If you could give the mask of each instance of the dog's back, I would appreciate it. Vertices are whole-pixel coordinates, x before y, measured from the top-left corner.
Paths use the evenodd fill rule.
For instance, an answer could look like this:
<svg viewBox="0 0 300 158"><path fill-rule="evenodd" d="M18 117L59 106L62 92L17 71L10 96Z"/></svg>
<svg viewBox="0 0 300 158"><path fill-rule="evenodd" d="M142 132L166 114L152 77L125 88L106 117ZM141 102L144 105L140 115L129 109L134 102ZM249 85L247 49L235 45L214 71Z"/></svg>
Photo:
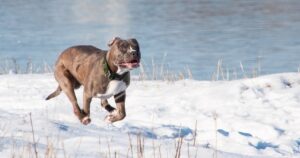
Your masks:
<svg viewBox="0 0 300 158"><path fill-rule="evenodd" d="M98 65L100 60L105 57L105 51L102 50L90 45L79 45L77 46L73 46L63 51L56 62L55 68L55 72L54 72L56 80L60 80L61 76L61 73L63 73L65 78L66 75L73 83L73 89L76 89L83 85L88 75L92 71L94 66ZM57 86L59 87L45 99L48 100L59 95L62 90L61 87Z"/></svg>

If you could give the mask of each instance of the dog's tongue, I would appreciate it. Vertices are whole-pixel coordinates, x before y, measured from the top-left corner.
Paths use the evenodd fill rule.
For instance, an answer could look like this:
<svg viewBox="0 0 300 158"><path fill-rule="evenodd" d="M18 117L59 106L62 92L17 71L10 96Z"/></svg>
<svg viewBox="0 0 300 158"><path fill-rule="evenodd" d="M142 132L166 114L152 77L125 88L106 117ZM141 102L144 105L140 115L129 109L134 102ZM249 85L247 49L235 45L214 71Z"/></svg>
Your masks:
<svg viewBox="0 0 300 158"><path fill-rule="evenodd" d="M130 62L126 63L121 63L120 66L123 67L130 68L134 68L139 67L139 62Z"/></svg>

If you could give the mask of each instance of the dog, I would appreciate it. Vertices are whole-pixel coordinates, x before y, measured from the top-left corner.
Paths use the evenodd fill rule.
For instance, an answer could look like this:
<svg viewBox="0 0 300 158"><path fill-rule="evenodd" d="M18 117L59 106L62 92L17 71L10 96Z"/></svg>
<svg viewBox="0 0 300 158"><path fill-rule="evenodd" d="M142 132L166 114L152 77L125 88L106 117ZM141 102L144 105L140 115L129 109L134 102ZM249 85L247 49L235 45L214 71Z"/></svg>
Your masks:
<svg viewBox="0 0 300 158"><path fill-rule="evenodd" d="M55 65L54 77L58 83L58 88L45 99L48 100L59 95L63 91L71 102L74 113L84 126L91 122L90 113L90 105L92 98L101 98L101 106L106 109L109 113L105 118L105 122L112 123L124 119L126 115L125 108L126 89L130 83L130 70L132 70L139 67L141 58L140 48L137 40L133 38L125 40L118 37L116 37L108 43L109 50L102 50L90 45L83 45L73 46L63 51L60 55ZM79 88L82 84L83 88L83 109L80 110L74 90ZM116 108L112 107L106 100L111 97L115 98Z"/></svg>

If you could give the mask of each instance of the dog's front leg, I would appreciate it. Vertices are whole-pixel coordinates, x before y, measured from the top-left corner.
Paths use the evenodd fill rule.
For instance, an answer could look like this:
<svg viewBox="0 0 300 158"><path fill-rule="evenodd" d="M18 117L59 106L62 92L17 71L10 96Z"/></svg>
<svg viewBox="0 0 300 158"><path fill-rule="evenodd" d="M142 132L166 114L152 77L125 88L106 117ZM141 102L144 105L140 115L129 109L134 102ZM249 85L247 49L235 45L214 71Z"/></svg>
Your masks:
<svg viewBox="0 0 300 158"><path fill-rule="evenodd" d="M113 123L114 122L119 121L125 118L126 114L125 107L125 100L126 96L125 91L122 92L114 96L115 102L116 102L116 106L117 108L113 110L110 114L106 116L105 121L109 123Z"/></svg>
<svg viewBox="0 0 300 158"><path fill-rule="evenodd" d="M90 105L92 98L93 97L91 97L84 92L83 97L83 112L85 116L81 119L81 122L85 125L89 124L91 122L90 115Z"/></svg>
<svg viewBox="0 0 300 158"><path fill-rule="evenodd" d="M101 106L107 110L108 112L112 112L116 109L110 105L107 100L108 99L101 99Z"/></svg>

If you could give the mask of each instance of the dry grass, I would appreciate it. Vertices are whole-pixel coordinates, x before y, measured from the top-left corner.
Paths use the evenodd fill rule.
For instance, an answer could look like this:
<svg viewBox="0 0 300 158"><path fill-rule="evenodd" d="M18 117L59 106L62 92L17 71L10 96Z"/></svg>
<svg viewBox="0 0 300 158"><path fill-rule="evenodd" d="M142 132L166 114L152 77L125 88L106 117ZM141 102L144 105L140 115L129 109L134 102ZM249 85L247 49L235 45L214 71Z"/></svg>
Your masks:
<svg viewBox="0 0 300 158"><path fill-rule="evenodd" d="M133 76L137 76L136 80L156 80L169 81L171 82L186 79L194 79L192 71L187 65L180 70L175 70L167 63L165 63L166 53L160 61L156 61L152 58L150 65L143 61L140 65L139 69L133 73ZM234 80L242 78L254 78L260 76L261 72L261 57L256 58L256 65L247 72L242 62L240 62L237 68L230 69L224 65L222 58L218 60L215 72L212 72L211 81L228 80ZM2 58L0 61L0 74L20 74L43 73L49 73L53 72L53 65L49 65L45 60L42 64L38 65L34 64L31 58L28 58L25 67L21 67L17 59L13 58ZM299 65L298 71L300 71L300 67Z"/></svg>
<svg viewBox="0 0 300 158"><path fill-rule="evenodd" d="M34 150L35 157L38 158L38 154L36 144L35 137L35 133L33 127L33 123L31 113L29 113L30 119L30 123L32 131L32 139Z"/></svg>
<svg viewBox="0 0 300 158"><path fill-rule="evenodd" d="M13 143L11 150L10 158L55 158L59 157L68 158L75 158L78 153L73 154L71 154L76 156L70 156L70 154L67 154L64 148L63 141L62 143L63 151L58 151L57 149L62 147L56 147L53 142L49 139L46 144L45 143L46 147L45 149L38 149L38 147L36 153L33 144L33 142L25 145L21 147L17 147L16 143ZM129 145L126 157L129 158L146 158L144 157L153 158L160 158L164 157L165 153L169 151L165 149L163 151L162 148L161 144L155 146L156 149L157 147L157 152L154 154L145 154L150 152L146 151L145 144L145 139L144 137L140 135L136 135L136 143L132 144L132 150L129 148L131 148ZM174 152L168 156L179 158L188 155L189 158L193 156L194 154L196 158L196 153L192 154L189 149L190 149L190 147L189 142L185 142L183 137L176 139L176 143L174 148ZM115 158L120 157L120 153L124 153L124 151L111 151L111 146L115 145L108 141L106 144L108 146L106 150L102 149L100 154L99 157ZM182 153L182 148L185 144L188 149L187 153ZM146 149L150 150L152 149L148 148ZM129 152L132 151L132 153Z"/></svg>
<svg viewBox="0 0 300 158"><path fill-rule="evenodd" d="M174 81L186 79L193 79L193 75L191 69L187 66L181 71L179 71L175 72L171 70L173 69L168 67L170 66L165 66L164 63L158 64L155 63L153 59L151 65L147 65L146 63L141 63L140 66L138 76L138 80L155 80L170 81Z"/></svg>
<svg viewBox="0 0 300 158"><path fill-rule="evenodd" d="M174 72L171 70L173 69L168 67L170 66L165 66L164 61L164 59L162 63L158 64L152 58L152 62L150 66L145 63L141 63L138 74L133 74L138 76L138 80L156 80L171 81L175 81L185 79L193 79L193 75L191 70L188 66L184 67L182 71ZM28 58L25 67L21 67L19 63L16 58L4 58L0 59L0 75L3 74L22 74L43 73L49 73L53 72L53 64L52 66L48 64L48 63L44 61L43 64L38 65L34 64L31 58Z"/></svg>
<svg viewBox="0 0 300 158"><path fill-rule="evenodd" d="M49 65L48 63L44 61L43 64L38 65L34 64L31 58L28 58L26 62L26 66L24 67L21 66L21 65L16 58L0 58L0 75L3 74L23 74L42 73L48 73L53 72L53 66Z"/></svg>
<svg viewBox="0 0 300 158"><path fill-rule="evenodd" d="M215 138L215 146L213 156L213 158L218 158L218 132L217 134L218 127L217 120L218 116L217 112L213 112L212 116L213 114L214 124Z"/></svg>
<svg viewBox="0 0 300 158"><path fill-rule="evenodd" d="M261 72L261 57L258 57L256 60L256 64L253 68L252 67L250 72L246 72L245 68L242 62L240 61L238 68L239 69L234 68L230 70L229 70L227 66L224 66L223 60L221 59L218 60L216 68L216 71L212 73L211 80L214 81L224 80L223 81L235 80L243 78L255 78L260 76Z"/></svg>
<svg viewBox="0 0 300 158"><path fill-rule="evenodd" d="M128 134L128 151L124 152L125 151L112 150L111 147L117 145L112 140L112 138L107 137L101 139L106 141L102 141L99 136L99 145L100 157L113 158L119 158L121 153L127 153L126 158L146 158L144 157L152 158L161 158L166 156L164 155L168 155L168 157L178 158L182 157L197 157L197 150L189 150L192 148L196 149L200 146L197 144L196 137L188 141L181 137L175 139L175 144L173 150L170 145L160 143L160 140L152 139L146 139L151 141L152 141L152 148L154 152L151 151L151 146L146 146L146 140L144 136L140 133L135 135ZM29 113L29 125L27 125L31 127L31 140L27 138L29 142L21 145L17 143L17 139L13 137L10 139L14 140L12 144L10 158L59 158L57 157L70 158L77 157L76 155L81 153L72 153L71 156L65 151L64 141L58 138L48 137L46 139L45 147L40 148L36 140L36 134L34 126L34 121ZM77 148L76 152L80 148L81 142L77 143L72 147ZM197 131L194 132L193 136L197 137ZM197 129L197 120L195 126L195 130ZM186 152L182 152L184 147ZM189 145L192 143L192 146Z"/></svg>

